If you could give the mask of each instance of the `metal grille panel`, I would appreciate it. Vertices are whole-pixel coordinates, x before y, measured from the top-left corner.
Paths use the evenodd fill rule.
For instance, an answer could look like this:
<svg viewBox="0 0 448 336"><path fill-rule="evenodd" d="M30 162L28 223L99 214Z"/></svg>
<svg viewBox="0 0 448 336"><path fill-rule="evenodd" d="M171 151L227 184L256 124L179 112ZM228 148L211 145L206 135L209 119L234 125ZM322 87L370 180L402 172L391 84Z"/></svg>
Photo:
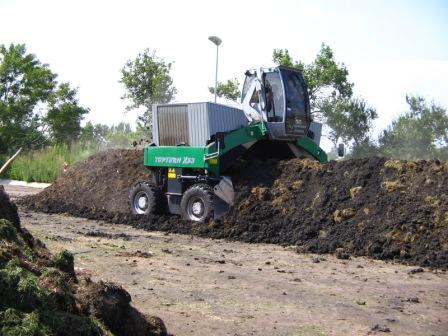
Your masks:
<svg viewBox="0 0 448 336"><path fill-rule="evenodd" d="M188 105L172 105L166 106L157 106L157 116L159 139L159 145L164 146L174 146L183 143L188 144L189 140L188 119Z"/></svg>

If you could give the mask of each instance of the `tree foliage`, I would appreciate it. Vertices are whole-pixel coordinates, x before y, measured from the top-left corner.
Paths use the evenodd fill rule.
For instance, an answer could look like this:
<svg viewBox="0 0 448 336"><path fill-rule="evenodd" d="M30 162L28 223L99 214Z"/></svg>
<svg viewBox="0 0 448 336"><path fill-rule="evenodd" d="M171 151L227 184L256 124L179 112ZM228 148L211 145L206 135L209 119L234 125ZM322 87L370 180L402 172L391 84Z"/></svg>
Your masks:
<svg viewBox="0 0 448 336"><path fill-rule="evenodd" d="M333 52L329 46L322 44L321 48L314 61L309 64L299 61L294 61L290 55L288 49L274 49L273 54L273 60L276 64L295 68L301 70L308 87L309 94L312 111L315 113L321 112L319 107L330 98L350 98L352 94L353 83L349 82L348 77L348 71L346 67L343 63L339 63L335 61Z"/></svg>
<svg viewBox="0 0 448 336"><path fill-rule="evenodd" d="M355 159L381 155L380 154L379 150L374 140L369 136L368 136L359 143L354 144L351 151L348 156L347 158L351 158Z"/></svg>
<svg viewBox="0 0 448 336"><path fill-rule="evenodd" d="M109 126L102 124L93 124L92 122L88 121L82 129L81 131L80 138L80 142L87 144L99 145L105 142L106 136L110 129Z"/></svg>
<svg viewBox="0 0 448 336"><path fill-rule="evenodd" d="M354 147L360 145L368 136L372 126L372 122L377 116L376 110L368 105L363 99L359 98L346 99L338 97L340 98L328 99L323 102L321 107L326 116L326 122L331 128L328 134L328 137L335 147L336 147L340 139L346 142L354 141Z"/></svg>
<svg viewBox="0 0 448 336"><path fill-rule="evenodd" d="M12 151L14 148L22 146L30 147L43 142L43 136L39 129L42 125L37 109L39 103L45 102L51 93L56 84L55 80L56 75L52 73L46 64L41 64L39 60L32 54L27 54L25 45L21 44L12 44L8 47L0 44L0 152Z"/></svg>
<svg viewBox="0 0 448 336"><path fill-rule="evenodd" d="M424 98L419 96L406 96L406 100L410 110L400 116L383 132L379 138L379 149L382 155L394 158L413 160L418 159L448 159L448 117L446 109L438 105L433 102L428 104Z"/></svg>
<svg viewBox="0 0 448 336"><path fill-rule="evenodd" d="M239 81L235 78L233 79L228 80L225 82L218 82L216 91L218 97L223 97L230 100L235 101L240 97L241 93L239 89ZM215 88L213 87L209 87L209 92L213 94L215 93Z"/></svg>
<svg viewBox="0 0 448 336"><path fill-rule="evenodd" d="M145 130L138 130L134 131L129 123L121 122L116 125L109 126L102 124L93 124L88 121L82 130L80 137L80 142L88 146L101 149L104 148L130 148L134 143L138 143L144 136Z"/></svg>
<svg viewBox="0 0 448 336"><path fill-rule="evenodd" d="M280 65L293 68L296 68L302 71L304 70L304 64L301 62L294 61L292 57L290 56L289 51L288 49L274 49L273 52L272 58L274 63Z"/></svg>
<svg viewBox="0 0 448 336"><path fill-rule="evenodd" d="M166 62L162 59L156 56L156 52L148 49L141 53L133 60L129 60L121 70L121 77L120 82L124 85L126 92L121 98L129 101L129 105L125 109L130 110L143 107L145 109L143 115L138 118L142 126L150 127L152 122L151 115L152 104L167 103L171 101L177 92L170 74L172 63Z"/></svg>
<svg viewBox="0 0 448 336"><path fill-rule="evenodd" d="M273 60L276 64L295 68L301 70L308 87L308 91L310 99L311 110L315 118L325 123L330 129L327 135L335 147L340 138L346 142L353 142L353 146L358 146L368 138L372 122L377 116L376 110L368 105L363 99L353 97L353 84L348 79L349 72L344 64L336 62L333 52L329 46L322 44L321 48L313 62L306 64L301 61L295 61L289 53L288 49L274 49L273 54Z"/></svg>
<svg viewBox="0 0 448 336"><path fill-rule="evenodd" d="M10 46L0 45L0 153L10 152L19 147L33 148L40 147L51 141L56 142L69 143L77 139L81 129L80 123L83 117L89 110L80 107L76 99L77 90L70 88L69 83L63 83L58 86L56 79L57 75L52 72L47 65L40 62L35 55L27 53L25 44L11 44Z"/></svg>
<svg viewBox="0 0 448 336"><path fill-rule="evenodd" d="M48 100L48 111L45 120L49 127L49 131L52 142L62 144L69 144L78 139L81 132L81 126L80 124L85 114L89 113L89 109L79 106L78 101L76 98L77 93L77 89L71 88L69 83L61 83L57 89L50 96Z"/></svg>

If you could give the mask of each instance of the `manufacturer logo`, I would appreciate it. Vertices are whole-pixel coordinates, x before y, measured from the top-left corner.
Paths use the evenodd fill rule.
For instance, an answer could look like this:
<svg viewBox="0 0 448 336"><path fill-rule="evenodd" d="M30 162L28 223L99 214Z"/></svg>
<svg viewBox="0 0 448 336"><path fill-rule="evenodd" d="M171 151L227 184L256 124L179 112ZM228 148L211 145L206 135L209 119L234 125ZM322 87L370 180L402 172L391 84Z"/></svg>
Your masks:
<svg viewBox="0 0 448 336"><path fill-rule="evenodd" d="M155 157L156 164L157 163L163 163L176 164L180 164L182 160L181 158L177 157Z"/></svg>
<svg viewBox="0 0 448 336"><path fill-rule="evenodd" d="M167 164L194 164L195 162L195 158L191 157L157 157L156 155L155 160L156 163Z"/></svg>

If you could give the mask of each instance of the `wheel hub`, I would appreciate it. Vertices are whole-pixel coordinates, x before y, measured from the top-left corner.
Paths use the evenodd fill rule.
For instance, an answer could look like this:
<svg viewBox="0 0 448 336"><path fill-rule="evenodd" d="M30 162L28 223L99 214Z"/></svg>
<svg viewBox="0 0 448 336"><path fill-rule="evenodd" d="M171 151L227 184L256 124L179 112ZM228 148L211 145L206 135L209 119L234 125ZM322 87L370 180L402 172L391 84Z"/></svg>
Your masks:
<svg viewBox="0 0 448 336"><path fill-rule="evenodd" d="M133 207L136 213L139 214L145 214L146 210L147 211L149 204L149 200L148 196L145 192L141 191L135 195L133 202Z"/></svg>
<svg viewBox="0 0 448 336"><path fill-rule="evenodd" d="M202 202L198 201L197 201L192 204L192 212L195 216L199 216L202 215L204 206L203 206Z"/></svg>
<svg viewBox="0 0 448 336"><path fill-rule="evenodd" d="M147 198L144 196L140 196L142 197L139 197L138 201L138 205L140 209L145 209L147 205Z"/></svg>

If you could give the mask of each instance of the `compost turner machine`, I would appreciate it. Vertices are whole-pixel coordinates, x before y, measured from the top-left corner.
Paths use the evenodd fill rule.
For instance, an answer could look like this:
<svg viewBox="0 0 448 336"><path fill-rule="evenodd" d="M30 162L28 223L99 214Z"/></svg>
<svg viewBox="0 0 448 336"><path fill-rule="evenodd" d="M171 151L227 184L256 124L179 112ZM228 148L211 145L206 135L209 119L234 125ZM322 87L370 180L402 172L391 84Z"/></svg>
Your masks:
<svg viewBox="0 0 448 336"><path fill-rule="evenodd" d="M307 86L300 71L280 66L247 71L241 99L242 109L211 103L166 104L153 106L153 143L144 149L144 163L152 172L152 181L139 181L132 188L129 196L132 214L147 215L154 213L164 213L180 215L187 220L204 221L212 217L218 218L226 214L234 203L235 193L231 178L225 174L239 158L252 151L262 155L269 151L292 157L307 157L323 162L327 162L327 155L319 146L322 125L312 121Z"/></svg>

